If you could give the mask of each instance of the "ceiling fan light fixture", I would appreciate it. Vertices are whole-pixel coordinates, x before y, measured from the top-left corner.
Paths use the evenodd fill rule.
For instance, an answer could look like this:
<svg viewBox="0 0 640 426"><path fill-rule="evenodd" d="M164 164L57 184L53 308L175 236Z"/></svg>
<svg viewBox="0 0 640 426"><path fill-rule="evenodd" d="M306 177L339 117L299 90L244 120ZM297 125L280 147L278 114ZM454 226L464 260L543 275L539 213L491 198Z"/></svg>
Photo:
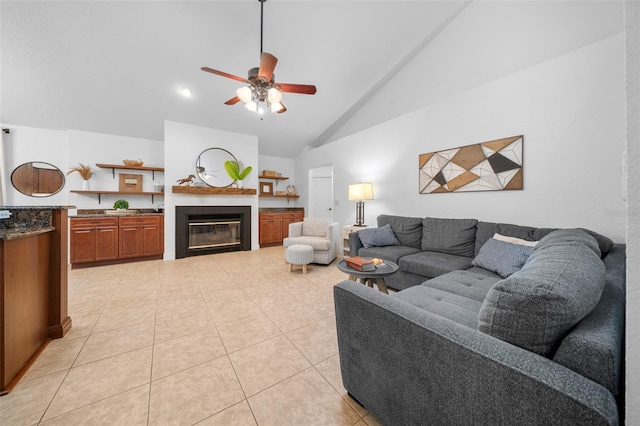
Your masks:
<svg viewBox="0 0 640 426"><path fill-rule="evenodd" d="M251 101L252 99L252 92L251 88L247 86L244 86L237 89L236 94L241 101L247 103Z"/></svg>
<svg viewBox="0 0 640 426"><path fill-rule="evenodd" d="M257 106L256 102L251 100L245 104L245 108L253 112L257 112Z"/></svg>
<svg viewBox="0 0 640 426"><path fill-rule="evenodd" d="M284 109L284 105L283 104L279 102L275 102L270 104L271 111L272 113L276 113L281 111Z"/></svg>
<svg viewBox="0 0 640 426"><path fill-rule="evenodd" d="M275 87L271 87L268 91L267 98L268 103L271 104L276 104L281 102L283 96L281 92L276 88Z"/></svg>

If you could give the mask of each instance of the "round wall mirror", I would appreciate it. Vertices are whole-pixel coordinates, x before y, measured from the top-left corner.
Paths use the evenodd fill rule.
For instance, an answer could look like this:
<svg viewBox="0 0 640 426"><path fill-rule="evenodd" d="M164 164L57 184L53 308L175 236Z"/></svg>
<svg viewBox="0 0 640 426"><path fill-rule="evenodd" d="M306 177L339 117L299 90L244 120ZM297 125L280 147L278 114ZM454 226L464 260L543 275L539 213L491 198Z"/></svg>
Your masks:
<svg viewBox="0 0 640 426"><path fill-rule="evenodd" d="M225 161L237 161L235 157L227 150L220 148L211 148L202 152L198 157L196 163L196 172L202 181L209 186L216 187L228 187L235 181L227 174L225 167Z"/></svg>
<svg viewBox="0 0 640 426"><path fill-rule="evenodd" d="M46 197L54 195L61 190L65 182L65 177L61 170L51 164L43 162L29 162L21 165L15 168L11 175L11 182L16 189L23 194L35 197Z"/></svg>

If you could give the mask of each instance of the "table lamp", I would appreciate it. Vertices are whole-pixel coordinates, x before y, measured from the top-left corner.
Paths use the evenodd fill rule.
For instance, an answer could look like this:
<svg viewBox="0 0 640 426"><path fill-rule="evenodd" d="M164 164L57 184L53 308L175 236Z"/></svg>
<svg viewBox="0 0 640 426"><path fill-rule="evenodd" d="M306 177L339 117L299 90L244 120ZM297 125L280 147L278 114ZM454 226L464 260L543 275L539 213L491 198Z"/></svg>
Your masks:
<svg viewBox="0 0 640 426"><path fill-rule="evenodd" d="M356 222L355 226L367 226L364 223L364 200L373 200L373 187L372 183L368 182L359 182L358 184L349 184L349 201L357 201L356 206Z"/></svg>

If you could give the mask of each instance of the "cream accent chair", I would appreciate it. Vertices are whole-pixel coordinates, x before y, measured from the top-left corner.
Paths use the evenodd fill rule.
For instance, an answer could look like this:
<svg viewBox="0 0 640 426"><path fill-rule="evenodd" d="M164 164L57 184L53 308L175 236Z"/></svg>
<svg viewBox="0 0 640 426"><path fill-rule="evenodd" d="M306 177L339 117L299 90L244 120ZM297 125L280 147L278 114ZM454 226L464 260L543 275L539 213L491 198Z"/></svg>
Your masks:
<svg viewBox="0 0 640 426"><path fill-rule="evenodd" d="M289 236L282 241L285 248L285 259L286 257L286 248L292 245L299 244L307 245L313 247L313 258L312 263L328 265L336 258L340 251L341 241L340 225L337 223L327 224L326 220L315 218L304 218L302 222L298 222L289 224Z"/></svg>

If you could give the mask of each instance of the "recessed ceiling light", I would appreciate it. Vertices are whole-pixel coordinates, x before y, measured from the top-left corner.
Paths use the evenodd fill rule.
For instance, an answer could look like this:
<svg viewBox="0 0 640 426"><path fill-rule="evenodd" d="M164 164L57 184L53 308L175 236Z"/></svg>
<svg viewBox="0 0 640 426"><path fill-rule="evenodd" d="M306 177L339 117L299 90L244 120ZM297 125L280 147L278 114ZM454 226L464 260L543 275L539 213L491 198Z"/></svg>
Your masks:
<svg viewBox="0 0 640 426"><path fill-rule="evenodd" d="M190 89L186 87L180 87L178 90L179 93L184 97L191 97L192 95L192 93Z"/></svg>

